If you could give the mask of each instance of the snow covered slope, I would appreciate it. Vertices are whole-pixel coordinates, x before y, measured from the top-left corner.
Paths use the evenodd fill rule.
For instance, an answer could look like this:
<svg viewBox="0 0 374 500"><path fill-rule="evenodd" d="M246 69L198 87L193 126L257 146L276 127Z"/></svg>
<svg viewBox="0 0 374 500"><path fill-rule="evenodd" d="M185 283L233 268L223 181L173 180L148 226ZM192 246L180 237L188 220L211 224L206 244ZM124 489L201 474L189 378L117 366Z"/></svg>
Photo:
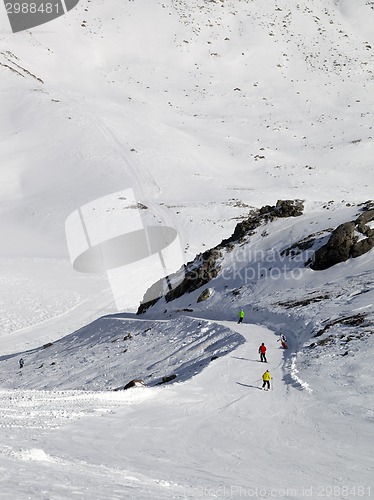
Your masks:
<svg viewBox="0 0 374 500"><path fill-rule="evenodd" d="M325 238L327 229L356 216L361 203L373 198L373 2L368 0L211 0L138 0L134 1L82 0L69 14L31 31L11 35L4 9L0 8L0 96L1 102L0 231L3 236L0 248L0 436L1 498L109 499L257 497L298 499L328 497L353 500L372 497L373 387L373 251L319 273L303 266L308 252L292 258L281 253L314 232ZM117 191L132 188L139 203L171 221L181 235L185 262L228 237L250 209L285 199L305 199L305 214L298 218L278 220L259 228L248 242L223 255L221 273L208 286L212 293L207 301L196 303L201 289L167 304L161 301L141 318L116 309L106 276L76 273L68 260L64 220L79 207ZM264 366L259 364L257 351L261 341L267 344L273 391L259 391ZM144 379L149 387L111 392L134 378ZM287 335L290 349L283 351L277 341L279 332ZM246 324L236 325L238 307L246 308ZM166 376L177 375L171 384L157 385ZM20 356L26 364L19 370Z"/></svg>
<svg viewBox="0 0 374 500"><path fill-rule="evenodd" d="M2 498L35 498L46 496L58 499L77 498L117 499L178 498L241 498L245 496L264 498L292 498L301 500L305 497L333 496L339 499L370 498L373 461L370 444L373 438L372 411L369 402L372 386L357 381L357 369L370 371L370 358L360 354L334 362L334 366L344 366L345 378L334 372L308 372L308 383L290 379L284 362L290 355L281 349L274 332L258 325L220 322L209 327L211 332L225 329L232 339L241 334L246 340L237 349L213 361L201 372L187 382L117 392L41 391L2 391L1 396L0 422L3 445L0 460L1 466L8 472L2 482ZM80 354L87 353L86 366L95 358L97 373L105 374L99 367L113 365L113 354L107 359L107 351L98 344L92 349L81 344ZM259 362L257 351L261 341L267 344L268 367L273 378L271 392L259 391L265 366ZM61 385L86 380L87 373L78 368L73 374L70 370L70 355L56 361L61 371L65 370L66 380ZM191 329L191 322L181 319L173 325L177 333L185 325L191 332L185 338L189 350L199 356L205 343L191 341L199 331ZM33 353L27 360L21 377L35 385L36 361ZM55 375L40 368L40 385L53 385L45 379ZM135 336L131 341L140 345L144 345L144 339ZM182 349L183 360L192 358Z"/></svg>
<svg viewBox="0 0 374 500"><path fill-rule="evenodd" d="M186 259L217 243L233 229L237 218L245 215L249 207L273 203L277 198L314 200L361 201L371 198L373 181L372 167L373 55L370 38L374 12L365 0L357 0L361 7L353 11L347 2L329 0L268 2L148 1L125 2L103 1L92 2L82 1L67 15L29 32L10 34L4 17L0 59L2 107L1 144L2 150L0 228L5 235L0 255L67 259L64 225L67 215L86 203L121 189L132 187L141 203L167 208L182 237ZM77 281L66 286L74 292ZM54 273L46 261L46 274ZM97 287L106 288L100 279Z"/></svg>
<svg viewBox="0 0 374 500"><path fill-rule="evenodd" d="M333 226L357 215L360 207L330 204L293 219L279 219L261 227L244 244L238 245L222 258L220 274L208 284L212 295L205 301L196 303L202 288L169 303L161 301L139 318L125 313L106 316L62 339L35 349L0 357L0 383L3 388L0 427L12 430L13 442L4 446L1 458L5 468L15 470L25 486L15 488L22 495L32 491L36 499L43 491L56 498L92 498L105 499L128 498L207 498L255 496L266 498L296 498L330 496L341 499L371 498L373 460L371 452L373 411L370 403L373 390L371 358L373 354L373 251L322 272L304 267L307 252L282 259L282 251L309 235L311 226L318 235L324 232L326 220ZM259 391L265 366L273 378L271 392ZM133 379L142 379L149 386L112 393ZM259 364L258 347L264 341L267 347L267 365ZM14 486L11 475L5 482L4 490L10 499ZM239 307L245 307L245 324L236 324ZM279 342L279 332L287 336L288 350L283 350ZM22 355L25 364L20 370L17 363ZM46 488L48 470L54 476Z"/></svg>

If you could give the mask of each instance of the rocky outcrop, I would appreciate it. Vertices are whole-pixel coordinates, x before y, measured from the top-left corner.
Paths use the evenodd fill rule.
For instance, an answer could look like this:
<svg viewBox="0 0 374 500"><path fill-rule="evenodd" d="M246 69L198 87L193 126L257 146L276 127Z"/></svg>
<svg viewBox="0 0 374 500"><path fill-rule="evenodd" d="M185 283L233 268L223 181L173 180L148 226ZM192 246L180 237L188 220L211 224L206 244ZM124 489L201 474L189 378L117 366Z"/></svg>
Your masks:
<svg viewBox="0 0 374 500"><path fill-rule="evenodd" d="M241 243L244 239L253 233L255 229L263 223L267 223L279 218L301 216L304 209L303 200L278 200L275 206L265 205L267 206L262 207L257 211L251 212L248 218L237 224L233 233L230 238L226 239L221 242L221 245L226 246L235 243Z"/></svg>
<svg viewBox="0 0 374 500"><path fill-rule="evenodd" d="M370 209L362 213L356 220L356 227L357 231L361 233L365 238L360 240L355 243L352 249L352 257L356 257L360 256L374 248L374 228L372 228L367 224L374 221L374 209Z"/></svg>
<svg viewBox="0 0 374 500"><path fill-rule="evenodd" d="M278 200L275 206L267 206L263 207L259 210L260 214L267 215L269 216L270 220L277 219L275 218L294 217L300 216L303 214L304 206L302 200Z"/></svg>
<svg viewBox="0 0 374 500"><path fill-rule="evenodd" d="M358 241L354 244L351 253L352 258L358 257L366 253L371 250L374 246L374 236L371 236L371 237Z"/></svg>
<svg viewBox="0 0 374 500"><path fill-rule="evenodd" d="M373 221L374 219L374 209L367 209L369 210L365 210L355 221L357 225L365 225L369 222Z"/></svg>
<svg viewBox="0 0 374 500"><path fill-rule="evenodd" d="M333 232L327 244L318 249L314 254L312 264L309 266L314 270L324 270L338 263L344 262L350 257L352 248L358 239L355 235L355 222L346 222L337 227Z"/></svg>
<svg viewBox="0 0 374 500"><path fill-rule="evenodd" d="M362 213L356 220L343 223L336 228L332 233L330 238L326 244L321 247L314 253L310 267L312 270L324 270L333 266L333 265L347 261L351 257L355 258L364 254L374 248L374 230L367 225L374 220L374 210L366 208L369 206L369 201L364 208Z"/></svg>
<svg viewBox="0 0 374 500"><path fill-rule="evenodd" d="M302 215L304 208L302 200L278 200L275 206L268 205L256 210L251 211L248 217L237 224L232 235L212 249L208 250L202 254L197 255L193 261L183 267L184 277L176 287L172 288L169 284L177 281L176 276L171 276L159 281L147 291L139 308L136 314L142 314L150 307L154 305L160 299L155 297L164 296L167 303L178 298L187 293L190 293L205 285L217 276L220 270L219 261L222 256L222 251L226 250L230 251L236 243L240 243L253 234L256 229L262 224L284 217L294 217Z"/></svg>

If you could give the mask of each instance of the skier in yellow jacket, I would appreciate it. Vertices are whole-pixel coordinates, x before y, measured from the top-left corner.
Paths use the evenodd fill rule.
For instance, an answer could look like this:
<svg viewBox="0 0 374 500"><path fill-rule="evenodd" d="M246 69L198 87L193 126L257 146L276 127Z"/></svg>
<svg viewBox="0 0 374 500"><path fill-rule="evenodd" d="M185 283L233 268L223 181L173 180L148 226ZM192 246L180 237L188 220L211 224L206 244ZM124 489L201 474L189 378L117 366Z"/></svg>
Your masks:
<svg viewBox="0 0 374 500"><path fill-rule="evenodd" d="M268 370L266 370L263 375L262 378L263 382L262 389L264 389L267 385L267 389L264 390L270 390L270 380L272 380L272 378Z"/></svg>

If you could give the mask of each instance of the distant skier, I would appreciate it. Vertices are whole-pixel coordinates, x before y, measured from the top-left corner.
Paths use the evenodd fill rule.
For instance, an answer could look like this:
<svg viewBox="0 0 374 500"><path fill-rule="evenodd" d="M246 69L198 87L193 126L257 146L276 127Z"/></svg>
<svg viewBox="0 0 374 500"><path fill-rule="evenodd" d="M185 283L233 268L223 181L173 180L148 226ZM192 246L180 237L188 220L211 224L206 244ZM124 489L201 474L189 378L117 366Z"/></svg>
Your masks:
<svg viewBox="0 0 374 500"><path fill-rule="evenodd" d="M240 312L239 313L239 317L238 324L243 322L245 314L243 309L241 308Z"/></svg>
<svg viewBox="0 0 374 500"><path fill-rule="evenodd" d="M19 364L20 369L22 369L24 365L24 361L22 357L21 359L20 357Z"/></svg>
<svg viewBox="0 0 374 500"><path fill-rule="evenodd" d="M276 341L280 341L281 342L281 346L285 349L288 349L287 342L286 344L287 340L285 336L286 335L281 334L279 339Z"/></svg>
<svg viewBox="0 0 374 500"><path fill-rule="evenodd" d="M259 348L260 360L262 362L267 362L266 355L266 347L264 343L263 342Z"/></svg>
<svg viewBox="0 0 374 500"><path fill-rule="evenodd" d="M268 370L266 370L263 375L262 378L263 382L262 389L264 389L267 385L267 389L264 390L270 390L270 380L272 380L272 378Z"/></svg>

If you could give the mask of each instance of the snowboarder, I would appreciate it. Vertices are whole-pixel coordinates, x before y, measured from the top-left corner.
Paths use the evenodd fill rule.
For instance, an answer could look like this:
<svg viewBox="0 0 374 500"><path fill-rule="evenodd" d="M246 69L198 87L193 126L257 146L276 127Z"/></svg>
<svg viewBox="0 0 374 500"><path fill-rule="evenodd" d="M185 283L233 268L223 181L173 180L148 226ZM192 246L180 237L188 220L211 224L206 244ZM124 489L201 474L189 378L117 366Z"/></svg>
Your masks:
<svg viewBox="0 0 374 500"><path fill-rule="evenodd" d="M279 339L276 341L281 341L281 345L284 349L288 349L287 343L286 345L287 340L285 336L286 335L281 334Z"/></svg>
<svg viewBox="0 0 374 500"><path fill-rule="evenodd" d="M267 362L266 355L266 347L264 343L263 342L259 348L260 360L262 362Z"/></svg>
<svg viewBox="0 0 374 500"><path fill-rule="evenodd" d="M241 307L241 309L239 313L239 317L238 324L241 323L242 323L243 320L245 315L244 311Z"/></svg>
<svg viewBox="0 0 374 500"><path fill-rule="evenodd" d="M270 380L272 380L272 378L268 370L266 370L263 375L262 378L263 382L262 389L264 389L267 385L267 389L264 390L270 390Z"/></svg>
<svg viewBox="0 0 374 500"><path fill-rule="evenodd" d="M22 357L21 359L20 357L19 364L20 369L22 369L24 365L24 361Z"/></svg>

